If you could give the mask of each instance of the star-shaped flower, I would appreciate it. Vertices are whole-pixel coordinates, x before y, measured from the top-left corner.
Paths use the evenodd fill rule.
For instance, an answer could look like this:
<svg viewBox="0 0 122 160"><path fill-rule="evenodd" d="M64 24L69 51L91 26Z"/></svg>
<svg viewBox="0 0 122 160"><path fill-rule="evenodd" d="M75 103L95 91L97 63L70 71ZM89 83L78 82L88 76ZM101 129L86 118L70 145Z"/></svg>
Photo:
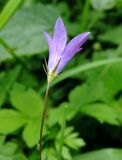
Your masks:
<svg viewBox="0 0 122 160"><path fill-rule="evenodd" d="M90 32L85 32L74 37L71 41L66 44L67 42L67 32L63 22L61 18L59 17L56 22L55 25L54 29L54 33L53 38L48 34L50 33L44 32L44 34L46 39L49 47L49 56L47 69L48 75L48 82L49 82L57 75L61 72L68 62L72 59L75 54L82 50L81 46L85 43L89 36Z"/></svg>

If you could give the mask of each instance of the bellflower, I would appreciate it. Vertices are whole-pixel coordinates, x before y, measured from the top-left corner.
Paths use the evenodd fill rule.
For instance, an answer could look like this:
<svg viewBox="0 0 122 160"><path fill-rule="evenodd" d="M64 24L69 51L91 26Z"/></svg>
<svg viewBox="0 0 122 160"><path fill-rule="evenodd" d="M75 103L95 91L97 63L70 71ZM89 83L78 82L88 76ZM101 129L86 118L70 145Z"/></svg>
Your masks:
<svg viewBox="0 0 122 160"><path fill-rule="evenodd" d="M47 68L48 76L48 82L49 82L57 75L61 72L68 62L72 59L75 54L82 50L81 46L85 43L89 36L90 32L85 32L74 37L71 41L66 44L67 42L67 32L63 22L61 18L59 17L56 22L55 25L54 29L54 33L53 38L48 34L50 33L44 32L44 35L48 44L49 48L49 56Z"/></svg>

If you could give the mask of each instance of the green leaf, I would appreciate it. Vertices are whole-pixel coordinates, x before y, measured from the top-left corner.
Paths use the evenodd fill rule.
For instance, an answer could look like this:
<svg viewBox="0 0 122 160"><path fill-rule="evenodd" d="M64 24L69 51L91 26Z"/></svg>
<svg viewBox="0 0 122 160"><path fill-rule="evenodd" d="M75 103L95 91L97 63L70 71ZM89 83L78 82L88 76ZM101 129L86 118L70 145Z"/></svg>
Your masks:
<svg viewBox="0 0 122 160"><path fill-rule="evenodd" d="M72 110L71 109L68 103L62 103L61 105L56 108L51 108L49 111L48 119L47 124L50 126L54 126L52 125L59 124L61 127L62 123L62 116L64 113L64 109L66 113L65 117L67 122L70 118L71 120L74 115L74 111Z"/></svg>
<svg viewBox="0 0 122 160"><path fill-rule="evenodd" d="M63 145L62 151L62 155L63 159L70 160L72 159L72 156L71 156L69 148L68 148L64 146Z"/></svg>
<svg viewBox="0 0 122 160"><path fill-rule="evenodd" d="M116 0L101 0L103 1L97 0L91 0L91 4L94 9L99 10L108 10L114 8L116 5Z"/></svg>
<svg viewBox="0 0 122 160"><path fill-rule="evenodd" d="M41 109L43 106L43 102L40 97L34 90L30 89L29 89L26 91L23 85L15 84L13 88L10 93L10 99L13 106L25 115L29 117L34 117L38 115L40 115L41 111Z"/></svg>
<svg viewBox="0 0 122 160"><path fill-rule="evenodd" d="M96 68L95 70L88 71L85 73L87 76L88 80L88 84L93 85L93 88L91 89L95 89L97 94L99 94L102 90L106 90L106 95L105 93L104 100L106 98L106 102L107 101L111 99L110 98L111 97L112 99L121 89L122 91L122 85L121 81L122 77L121 71L122 69L122 65L120 62L119 64L115 64L110 66L107 66L103 68L102 67L102 71L100 68ZM101 82L101 88L98 93L97 91L97 87L98 89ZM109 98L108 98L105 97L109 97Z"/></svg>
<svg viewBox="0 0 122 160"><path fill-rule="evenodd" d="M74 160L82 160L80 159L87 160L104 160L102 159L107 160L121 160L122 158L122 149L102 149L100 150L94 151L87 153L81 155L74 158Z"/></svg>
<svg viewBox="0 0 122 160"><path fill-rule="evenodd" d="M74 128L73 130L73 127L68 127L70 128L67 127L65 131L64 138L64 144L73 149L77 149L81 147L85 146L85 143L83 139L82 138L78 138L78 134L79 135L77 132L73 132Z"/></svg>
<svg viewBox="0 0 122 160"><path fill-rule="evenodd" d="M69 105L76 113L80 110L84 115L84 113L95 118L101 122L106 122L110 124L120 125L119 120L120 120L120 116L118 113L118 107L113 107L115 106L111 103L114 101L115 101L115 97L122 89L122 85L121 81L122 77L121 71L122 69L122 65L120 64L114 64L114 65L103 67L105 68L97 68L94 70L88 71L84 74L87 76L87 79L85 83L81 85L76 87L73 91L70 92L69 98L70 102ZM97 102L101 102L102 103L97 103Z"/></svg>
<svg viewBox="0 0 122 160"><path fill-rule="evenodd" d="M12 160L19 160L17 159L22 160L27 160L27 159L23 154L19 153L15 155L14 155Z"/></svg>
<svg viewBox="0 0 122 160"><path fill-rule="evenodd" d="M11 16L15 11L23 0L9 0L7 4L6 4L4 8L0 14L0 31L8 21L9 20Z"/></svg>
<svg viewBox="0 0 122 160"><path fill-rule="evenodd" d="M38 116L38 117L28 120L28 122L24 129L22 134L23 136L23 138L28 146L31 147L32 147L38 144L38 142L40 138L40 129L41 119L40 121L41 117L40 119L41 116ZM48 131L47 132L46 126L44 126L43 131L43 136L44 136L46 135Z"/></svg>
<svg viewBox="0 0 122 160"><path fill-rule="evenodd" d="M53 29L53 28L55 21L60 14L58 10L51 6L46 6L42 4L34 4L36 5L31 5L23 7L16 12L13 16L9 22L0 33L0 37L4 40L11 49L15 49L14 50L17 56L21 56L24 55L28 56L36 54L41 54L47 50L47 46L43 33L45 31L51 32ZM9 54L9 50L8 50L1 45L0 46L0 61L3 61L13 57Z"/></svg>
<svg viewBox="0 0 122 160"><path fill-rule="evenodd" d="M113 100L111 103L111 105L115 110L118 115L118 118L117 118L120 123L121 126L122 122L122 96L117 100Z"/></svg>
<svg viewBox="0 0 122 160"><path fill-rule="evenodd" d="M34 145L38 143L39 138L40 134L39 135L40 131L40 119L33 119L29 121L28 122L28 123L25 127L23 133L23 138L26 142L29 147L33 147Z"/></svg>
<svg viewBox="0 0 122 160"><path fill-rule="evenodd" d="M78 86L71 92L70 93L69 98L70 102L70 106L76 109L79 109L80 106L80 108L86 104L92 103L98 100L100 100L104 98L104 94L105 96L107 92L106 91L104 87L101 83L97 84L97 87L93 85L90 85L87 83L84 84L80 86ZM94 88L95 87L97 88Z"/></svg>
<svg viewBox="0 0 122 160"><path fill-rule="evenodd" d="M66 137L65 143L67 146L71 148L76 150L80 148L81 147L85 146L85 143L83 139L76 137L79 135L75 133L70 134L67 138Z"/></svg>
<svg viewBox="0 0 122 160"><path fill-rule="evenodd" d="M59 150L61 140L62 142L62 151L61 149L62 153L62 157L67 158L65 159L70 159L71 156L70 149L77 150L81 147L83 147L85 144L84 140L82 138L78 138L78 134L77 132L73 132L74 128L72 127L69 127L65 128L63 137L60 135L62 134L61 130L59 131L57 136L56 139L55 143L56 149L58 152Z"/></svg>
<svg viewBox="0 0 122 160"><path fill-rule="evenodd" d="M15 131L24 125L27 121L27 119L22 115L18 112L10 109L4 109L0 110L0 133L6 134L11 133Z"/></svg>
<svg viewBox="0 0 122 160"><path fill-rule="evenodd" d="M5 155L3 154L8 155L10 155L8 156L13 155L17 148L17 144L10 142L4 143L5 139L5 137L4 136L0 136L0 140L2 140L0 144L0 154L3 155L1 154Z"/></svg>
<svg viewBox="0 0 122 160"><path fill-rule="evenodd" d="M19 160L17 159L22 160L27 160L25 156L20 152L20 148L19 151L17 150L18 148L17 144L16 144L12 142L5 142L7 143L4 142L5 138L6 137L0 136L0 140L2 140L2 142L0 144L0 159L3 160ZM4 137L4 141L3 139Z"/></svg>
<svg viewBox="0 0 122 160"><path fill-rule="evenodd" d="M10 89L17 78L20 72L21 68L22 67L18 66L13 69L5 72L1 78L0 76L0 107L3 105L6 99L7 94Z"/></svg>
<svg viewBox="0 0 122 160"><path fill-rule="evenodd" d="M42 152L42 159L44 160L48 159L46 160L50 159L53 160L57 160L57 158L56 154L55 149L51 148L52 147L48 148L50 147L45 147ZM32 160L33 160L33 159L32 158Z"/></svg>
<svg viewBox="0 0 122 160"><path fill-rule="evenodd" d="M37 92L32 89L30 89L26 90L24 86L19 84L15 84L12 90L11 89L10 98L11 102L13 106L14 107L18 110L19 110L20 113L26 117L27 121L27 122L23 130L23 138L28 146L31 147L32 147L37 144L37 143L39 139L40 128L41 118L41 113L43 106L43 102L41 98L37 93ZM46 133L46 126L44 129L44 136Z"/></svg>
<svg viewBox="0 0 122 160"><path fill-rule="evenodd" d="M117 112L116 114L116 110L111 106L105 105L107 104L93 103L95 104L85 105L87 106L82 106L81 109L82 114L85 114L95 118L101 122L101 123L105 122L110 124L119 125L118 117L119 119Z"/></svg>

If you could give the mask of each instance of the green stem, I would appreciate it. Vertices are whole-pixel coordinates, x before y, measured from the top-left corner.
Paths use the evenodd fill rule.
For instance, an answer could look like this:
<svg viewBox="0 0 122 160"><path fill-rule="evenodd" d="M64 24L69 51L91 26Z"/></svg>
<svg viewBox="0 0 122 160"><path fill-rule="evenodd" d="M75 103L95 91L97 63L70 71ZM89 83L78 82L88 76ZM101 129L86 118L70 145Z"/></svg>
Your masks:
<svg viewBox="0 0 122 160"><path fill-rule="evenodd" d="M39 152L39 159L42 160L42 136L44 123L46 115L47 109L48 95L50 86L50 82L49 84L48 82L46 91L45 95L44 108L43 109L41 122L40 133L40 139Z"/></svg>
<svg viewBox="0 0 122 160"><path fill-rule="evenodd" d="M6 4L5 6L0 14L0 30L2 30L8 21L17 9L22 3L23 2L25 1L21 0L9 0Z"/></svg>

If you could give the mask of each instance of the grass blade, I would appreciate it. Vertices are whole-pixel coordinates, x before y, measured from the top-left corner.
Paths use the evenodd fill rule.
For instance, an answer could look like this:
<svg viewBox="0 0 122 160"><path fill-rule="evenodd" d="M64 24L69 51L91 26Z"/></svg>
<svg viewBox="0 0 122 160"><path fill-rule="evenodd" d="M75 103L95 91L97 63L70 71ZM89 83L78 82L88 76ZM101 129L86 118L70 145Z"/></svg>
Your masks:
<svg viewBox="0 0 122 160"><path fill-rule="evenodd" d="M15 11L21 3L23 0L9 0L8 2L3 9L0 15L0 30L3 28L10 18Z"/></svg>
<svg viewBox="0 0 122 160"><path fill-rule="evenodd" d="M55 85L63 80L64 80L77 74L81 73L90 69L91 69L105 65L110 64L116 63L118 62L122 62L122 58L116 58L112 59L108 59L97 61L90 62L86 64L76 67L75 68L68 71L67 71L60 76L55 79L52 84L52 86ZM46 86L45 84L42 88L41 86L40 93L43 93L45 90Z"/></svg>
<svg viewBox="0 0 122 160"><path fill-rule="evenodd" d="M63 74L55 79L53 83L53 85L58 83L63 80L73 76L84 71L98 67L109 64L120 62L122 62L122 58L113 58L115 59L104 60L91 62L87 64L85 64L81 66L79 66L71 70L67 71Z"/></svg>

